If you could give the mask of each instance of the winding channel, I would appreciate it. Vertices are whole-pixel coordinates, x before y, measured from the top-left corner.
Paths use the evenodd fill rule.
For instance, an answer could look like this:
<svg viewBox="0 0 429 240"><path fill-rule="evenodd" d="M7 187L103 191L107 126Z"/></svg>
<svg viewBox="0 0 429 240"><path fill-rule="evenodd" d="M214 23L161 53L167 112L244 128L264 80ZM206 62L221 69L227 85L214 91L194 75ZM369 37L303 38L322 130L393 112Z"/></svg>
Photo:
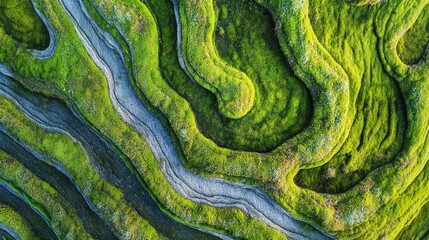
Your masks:
<svg viewBox="0 0 429 240"><path fill-rule="evenodd" d="M38 59L42 60L47 59L53 56L55 48L56 48L56 39L53 28L51 24L47 19L41 12L39 8L36 5L35 1L31 0L33 7L37 14L41 19L44 24L47 28L50 39L50 40L49 44L47 48L43 50L34 50L32 51L32 55Z"/></svg>
<svg viewBox="0 0 429 240"><path fill-rule="evenodd" d="M86 231L96 238L103 239L116 239L110 229L97 214L92 210L94 209L87 199L80 192L78 187L71 178L66 176L63 172L44 162L41 155L29 149L28 147L14 139L6 133L3 126L0 125L0 149L6 152L7 154L16 159L35 174L40 179L47 182L63 196L71 205L76 212L83 224Z"/></svg>
<svg viewBox="0 0 429 240"><path fill-rule="evenodd" d="M4 239L6 240L10 239L21 240L21 238L19 234L14 231L15 230L5 225L0 223L0 239Z"/></svg>
<svg viewBox="0 0 429 240"><path fill-rule="evenodd" d="M333 238L309 223L295 218L267 195L257 188L246 184L232 183L222 179L201 177L188 171L181 162L174 146L171 138L163 127L159 119L145 107L133 90L126 69L124 55L117 41L109 34L101 29L91 17L83 2L79 0L59 0L66 11L74 26L77 33L88 53L95 63L103 72L108 81L110 98L114 107L124 120L133 127L135 131L143 135L148 142L153 153L160 163L161 169L165 177L175 190L189 199L197 203L206 204L216 207L233 207L253 216L268 225L280 231L287 236L294 239L328 239Z"/></svg>
<svg viewBox="0 0 429 240"><path fill-rule="evenodd" d="M3 203L11 207L17 211L34 229L34 230L39 236L43 236L44 239L58 239L53 230L47 219L37 210L32 207L25 198L3 182L0 182L0 197L1 195L0 203ZM13 232L8 231L9 235L13 234ZM3 230L8 230L3 228Z"/></svg>
<svg viewBox="0 0 429 240"><path fill-rule="evenodd" d="M170 239L214 239L219 237L227 240L227 237L217 233L188 226L178 222L162 211L134 174L126 166L124 162L115 151L111 145L84 123L80 117L61 101L25 90L21 85L8 79L5 74L11 74L5 67L0 65L0 95L14 102L28 118L46 130L60 132L69 136L75 141L80 143L88 156L91 163L102 177L123 191L125 201L162 234ZM89 205L92 211L97 212L77 185L59 163L51 159L51 163L59 170L49 169L41 165L41 155L33 151L27 156L18 156L23 152L32 150L19 148L23 144L12 138L3 141L5 133L0 130L0 148L6 149L8 154L23 161L30 161L25 166L30 169L43 179L43 175L64 174L58 177L58 184L53 181L48 181L51 185L56 186L61 190L61 186L65 189L69 189L70 193L60 191L62 196L68 196L73 202L82 197L86 200L72 206L77 211L85 205ZM110 239L115 238L113 232L108 232L99 239ZM93 222L88 226L103 226L103 222ZM73 186L69 186L67 180L73 182ZM80 218L85 224L86 217Z"/></svg>

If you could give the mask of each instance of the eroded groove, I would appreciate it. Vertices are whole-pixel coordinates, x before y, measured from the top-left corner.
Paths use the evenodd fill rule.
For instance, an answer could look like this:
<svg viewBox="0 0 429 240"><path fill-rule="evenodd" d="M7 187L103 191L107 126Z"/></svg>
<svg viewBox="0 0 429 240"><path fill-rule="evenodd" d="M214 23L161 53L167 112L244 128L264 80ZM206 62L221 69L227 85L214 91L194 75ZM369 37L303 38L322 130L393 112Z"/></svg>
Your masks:
<svg viewBox="0 0 429 240"><path fill-rule="evenodd" d="M145 136L155 156L161 163L161 168L166 178L178 192L197 202L219 207L236 207L245 212L254 216L260 220L289 236L296 238L309 237L328 238L330 237L307 223L294 218L264 193L258 189L244 184L237 184L218 179L203 178L187 171L181 162L170 138L160 122L140 101L131 86L125 66L124 59L120 46L108 33L101 30L89 16L81 1L73 2L62 1L63 6L72 20L77 33L92 59L103 72L109 83L109 91L113 105L127 123L132 125L135 130Z"/></svg>
<svg viewBox="0 0 429 240"><path fill-rule="evenodd" d="M125 194L124 198L136 211L150 222L161 233L165 236L175 239L206 239L215 238L210 231L206 233L201 230L179 223L162 211L138 179L135 174L126 167L124 162L113 149L110 144L95 133L92 129L85 125L83 121L63 103L58 100L48 98L28 91L19 86L19 85L8 80L4 76L0 78L0 94L14 101L29 118L43 128L49 131L57 131L68 135L76 141L80 142L85 149L91 162L99 173L107 180L123 190ZM59 187L64 186L63 182L53 183ZM35 166L26 166L36 168L35 171L45 172ZM78 204L74 205L75 209L85 205L81 202L82 206ZM104 237L106 238L115 236L112 234ZM99 227L105 225L105 223L100 223ZM47 176L38 176L42 179ZM12 151L11 155L17 154ZM5 145L11 143L5 142ZM93 226L91 223L87 226ZM87 221L84 217L82 220Z"/></svg>
<svg viewBox="0 0 429 240"><path fill-rule="evenodd" d="M34 231L38 233L39 236L43 236L44 239L58 239L52 228L49 224L48 220L39 212L35 209L26 201L24 197L2 182L0 180L0 203L2 203L10 206L20 213L31 225L34 229Z"/></svg>
<svg viewBox="0 0 429 240"><path fill-rule="evenodd" d="M33 172L36 176L50 184L54 188L71 204L88 232L96 238L103 239L117 239L111 230L97 214L90 202L85 198L75 182L69 177L56 168L45 163L42 158L40 160L37 156L42 157L42 155L31 151L26 146L14 139L5 132L4 127L0 125L0 149L1 149L14 158L19 160L22 164Z"/></svg>
<svg viewBox="0 0 429 240"><path fill-rule="evenodd" d="M43 159L51 164L57 159L65 166L63 174L74 178L104 217L105 221L120 238L140 238L143 228L160 237L183 238L228 237L222 234L177 223L175 216L201 227L213 227L226 234L240 238L293 238L388 239L427 236L425 207L428 201L429 119L429 63L425 24L429 0L400 1L354 0L329 1L325 0L254 0L257 4L246 1L202 0L131 0L127 1L99 0L34 0L33 5L51 35L51 46L39 52L30 50L0 30L0 62L5 62L13 72L0 65L0 71L19 80L27 88L64 99L72 108L60 101L29 92L9 80L0 85L1 102L0 117L5 121L6 135L40 153L54 156ZM240 119L229 119L216 105L216 97L190 78L220 76L233 67L248 75L255 87L255 105ZM299 114L309 113L297 97L281 95L288 91L273 91L273 85L258 84L267 71L274 76L278 66L287 62L287 75L302 80L306 95L285 83L281 86L307 98L312 112L301 123ZM21 183L8 169L30 171L23 167L8 167L19 161L2 161L10 163L1 170L3 176L21 187L39 202L42 197L34 193L37 185ZM290 122L291 129L298 126L295 133L285 134L282 123L289 124L289 119L296 119L301 125ZM72 159L64 154L69 150L76 153L80 166L69 165ZM219 62L190 64L194 60L217 60L219 56L231 67ZM289 102L266 107L267 111L260 106L264 100ZM258 59L273 42L273 56ZM277 120L285 111L279 109L295 107L290 116ZM275 54L285 59L267 66ZM229 56L222 48L233 41ZM67 202L69 216L79 219ZM51 220L54 231L64 233L55 225L59 221ZM212 48L205 57L208 38ZM163 205L172 211L162 216ZM247 68L246 58L257 64ZM200 40L206 47L190 42L196 39ZM86 175L74 172L81 169L91 173ZM217 14L217 24L213 24L213 11ZM235 87L220 86L233 93ZM178 227L184 232L177 233L170 229ZM262 31L267 19L269 31ZM192 33L194 29L211 31ZM234 39L236 33L246 39ZM215 77L210 82L216 84L219 79ZM83 223L75 221L81 230Z"/></svg>

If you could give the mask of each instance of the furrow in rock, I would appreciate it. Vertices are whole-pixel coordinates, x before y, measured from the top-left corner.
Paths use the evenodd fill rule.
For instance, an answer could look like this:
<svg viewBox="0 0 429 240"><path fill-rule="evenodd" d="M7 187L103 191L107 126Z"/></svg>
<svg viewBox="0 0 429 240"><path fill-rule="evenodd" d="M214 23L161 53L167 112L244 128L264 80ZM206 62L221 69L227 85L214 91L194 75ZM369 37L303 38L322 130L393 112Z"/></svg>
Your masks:
<svg viewBox="0 0 429 240"><path fill-rule="evenodd" d="M0 202L10 206L21 214L29 223L34 228L35 232L46 239L58 239L58 238L50 225L48 221L39 211L32 207L30 203L21 195L13 190L11 187L0 181Z"/></svg>
<svg viewBox="0 0 429 240"><path fill-rule="evenodd" d="M43 60L47 59L53 56L56 46L56 40L52 25L51 24L38 8L34 0L30 0L37 14L45 25L47 29L49 34L50 40L49 44L47 48L43 50L34 50L32 51L32 55L34 56L38 59Z"/></svg>
<svg viewBox="0 0 429 240"><path fill-rule="evenodd" d="M4 131L3 126L0 125L0 148L8 154L21 162L25 167L29 169L38 177L42 180L47 182L61 194L72 206L81 220L87 232L99 239L117 239L110 229L95 211L90 202L86 199L77 185L71 178L66 176L63 172L50 165L43 162L43 156L36 153L23 144L9 136Z"/></svg>
<svg viewBox="0 0 429 240"><path fill-rule="evenodd" d="M60 132L69 136L75 141L80 143L85 150L91 163L102 177L124 191L125 199L138 213L149 221L160 233L169 238L176 239L209 239L217 237L226 238L227 237L217 233L203 229L199 229L179 223L162 211L135 175L126 166L124 162L113 149L110 144L101 137L83 122L78 115L62 102L56 99L46 97L26 90L18 84L7 79L4 75L0 74L0 94L14 102L28 118L46 130ZM64 174L68 174L59 163L51 159L51 164L57 167ZM3 67L4 73L9 73L9 77L14 75L4 67ZM33 152L36 157L39 153ZM89 199L86 203L90 204ZM0 71L2 71L1 64Z"/></svg>
<svg viewBox="0 0 429 240"><path fill-rule="evenodd" d="M152 151L161 164L161 169L169 183L181 194L193 201L217 207L235 207L257 218L270 226L279 230L289 237L296 239L328 239L332 237L307 223L293 217L266 194L254 187L245 184L233 183L218 178L203 178L188 171L181 162L174 146L171 138L163 127L159 119L143 105L132 88L125 66L124 56L119 45L111 35L101 29L90 16L84 5L81 1L70 1L60 0L61 4L71 19L77 33L88 53L98 67L102 70L108 81L110 97L113 105L122 118L139 133L144 135L149 144Z"/></svg>

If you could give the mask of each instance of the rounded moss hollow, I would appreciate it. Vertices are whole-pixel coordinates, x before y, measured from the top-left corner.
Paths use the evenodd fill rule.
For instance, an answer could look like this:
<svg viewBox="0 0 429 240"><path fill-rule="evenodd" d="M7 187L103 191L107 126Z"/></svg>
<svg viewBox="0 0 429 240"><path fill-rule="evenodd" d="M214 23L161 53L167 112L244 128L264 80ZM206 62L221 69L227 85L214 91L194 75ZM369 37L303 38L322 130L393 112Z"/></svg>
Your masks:
<svg viewBox="0 0 429 240"><path fill-rule="evenodd" d="M254 104L255 90L252 82L246 74L234 66L225 63L219 56L214 45L213 39L216 21L216 17L212 0L200 0L196 1L179 1L179 9L176 10L180 16L180 21L178 33L180 37L178 39L180 45L179 50L181 52L180 57L184 63L182 66L190 79L194 80L202 86L210 91L216 96L219 110L223 115L229 118L236 119L244 117L252 108Z"/></svg>
<svg viewBox="0 0 429 240"><path fill-rule="evenodd" d="M105 30L118 25L124 27L123 38L130 41L121 44L125 61L136 74L141 80L139 86L154 108L158 108L172 130L168 133L181 139L176 148L183 147L184 162L189 158L190 165L197 166L195 172L204 176L231 179L258 186L294 216L316 225L339 239L394 239L398 233L400 237L423 236L427 230L414 221L427 222L425 206L428 200L428 158L429 146L427 136L429 91L427 74L421 77L414 66L407 66L418 81L411 81L405 76L398 78L382 58L396 49L387 49L405 33L406 20L397 16L417 16L427 1L385 1L379 4L370 5L370 1L353 1L367 4L364 8L344 1L314 0L305 1L283 0L265 0L272 6L273 18L265 17L257 6L248 1L214 0L217 19L214 43L221 59L246 73L255 84L255 107L241 119L229 119L220 112L214 94L197 83L187 84L180 81L191 82L181 70L177 62L175 22L170 0L146 0L156 20L145 26L149 31L128 31L135 28L142 29L141 21L126 21L137 16L151 16L133 5L125 9L118 8L119 1L93 0L94 5L109 9L109 16L115 24L107 25ZM58 42L60 58L53 56L53 60L32 62L19 53L15 54L18 61L11 60L7 64L16 65L14 70L28 78L38 78L50 83L58 83L59 89L72 98L76 106L88 122L127 155L158 198L181 219L196 224L208 225L239 238L278 239L279 233L237 210L228 208L215 208L193 203L173 190L160 170L164 166L158 164L144 138L128 129L110 106L105 80L89 60L87 52L80 46L68 18L61 15L61 8L50 8L59 18L58 24L62 31ZM287 135L276 131L284 127L278 119L289 121L296 120L301 127L288 139L274 139ZM298 81L295 74L300 76L308 88L295 88L289 96L290 84L280 85L284 78L272 76L287 76ZM214 138L226 141L224 148L219 148L202 129L212 130ZM56 139L49 137L45 144L62 153L70 147L55 147ZM245 149L268 149L266 153L234 151L229 144ZM283 58L273 64L263 60L275 58L269 52L270 47ZM222 135L229 126L228 122L241 123L228 135ZM277 110L292 112L293 107L298 108L296 116L284 117ZM285 144L270 152L267 146L277 141ZM262 18L267 20L272 36L265 30ZM309 110L307 119L303 121L301 110ZM405 14L394 15L397 21L389 21L390 16L398 11ZM375 26L386 26L386 32L375 30ZM32 139L33 134L22 133L22 138ZM285 68L294 67L290 71L277 68L284 63ZM84 170L76 176L93 175ZM300 101L307 101L309 108L303 108ZM200 119L204 114L208 119L203 125ZM248 183L246 178L255 176L254 181ZM44 1L53 6L58 1ZM3 116L9 116L12 112L5 110ZM162 77L155 77L159 68ZM421 4L417 12L413 5ZM163 83L162 88L155 87L157 83ZM213 118L221 119L217 126ZM75 161L66 161L71 163L83 167ZM238 137L228 142L235 133ZM112 203L122 202L109 198ZM159 98L149 98L150 93ZM405 229L408 224L416 227ZM126 3L142 3L131 0ZM115 14L123 9L123 15ZM259 138L270 134L271 138ZM167 81L173 89L166 87ZM144 83L149 87L143 91ZM279 41L281 45L270 44ZM27 87L34 87L32 81ZM385 32L393 33L386 37ZM248 128L253 131L241 131Z"/></svg>
<svg viewBox="0 0 429 240"><path fill-rule="evenodd" d="M3 28L6 34L10 35L13 39L21 44L26 48L42 50L48 47L49 43L49 37L48 30L40 18L35 11L30 0L2 0L0 3L0 28Z"/></svg>
<svg viewBox="0 0 429 240"><path fill-rule="evenodd" d="M217 19L214 38L214 43L220 57L228 64L236 67L247 74L255 87L255 100L253 108L243 117L239 119L226 118L217 108L217 100L213 94L194 82L189 80L181 70L176 58L170 56L176 56L175 39L175 32L167 29L175 28L170 17L164 12L153 10L160 26L161 48L160 62L162 67L160 69L169 85L189 102L195 115L199 131L205 136L221 147L237 150L260 152L268 152L276 148L288 139L297 134L307 125L312 113L312 103L309 91L301 81L294 74L288 62L288 58L283 54L274 30L275 22L270 13L258 4L250 1L232 1L216 0L214 3Z"/></svg>
<svg viewBox="0 0 429 240"><path fill-rule="evenodd" d="M415 23L412 26L403 36L399 41L397 47L397 52L401 60L405 63L409 65L417 64L420 61L426 56L427 58L429 43L429 5L427 5L421 12Z"/></svg>

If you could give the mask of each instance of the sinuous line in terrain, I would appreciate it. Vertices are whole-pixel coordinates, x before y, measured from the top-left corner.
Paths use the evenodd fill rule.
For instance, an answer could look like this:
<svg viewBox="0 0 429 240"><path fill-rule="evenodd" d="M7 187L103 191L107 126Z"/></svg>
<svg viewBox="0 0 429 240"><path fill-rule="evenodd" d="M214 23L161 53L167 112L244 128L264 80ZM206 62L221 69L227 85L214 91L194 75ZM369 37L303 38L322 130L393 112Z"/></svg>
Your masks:
<svg viewBox="0 0 429 240"><path fill-rule="evenodd" d="M179 238L186 239L229 238L225 235L241 238L343 239L418 238L427 235L429 167L427 163L429 150L429 62L428 55L429 27L428 0L401 1L345 0L334 2L327 0L262 0L246 1L210 0L33 0L26 5L13 5L19 0L1 0L0 8L0 51L0 76L0 182L11 191L0 192L20 199L33 214L32 219L47 224L32 233L35 224L22 221L22 208L7 202L0 205L0 234L42 235L41 228L59 238ZM255 92L252 109L224 108L216 92L231 91L234 98L248 94L234 86L240 78L250 80ZM18 219L16 226L5 218L9 213Z"/></svg>
<svg viewBox="0 0 429 240"><path fill-rule="evenodd" d="M203 233L197 229L182 224L174 220L161 210L138 179L136 175L125 166L124 162L117 154L109 144L91 129L72 111L63 103L58 100L52 99L27 91L17 84L7 80L6 76L0 74L0 95L10 99L33 121L46 130L64 133L82 144L91 162L99 173L110 182L117 186L125 192L125 200L144 217L156 227L159 232L166 236L177 239L208 239L215 235L222 236L205 229ZM57 163L56 165L60 170L53 170L49 165L45 166L33 156L27 154L27 156L13 156L17 153L25 154L25 149L21 148L15 143L14 146L10 146L8 153L21 161L27 161L27 167L36 173L38 173L40 178L47 177L42 174L48 172L51 177L58 171L63 172L60 174L66 174L66 170L62 169ZM74 190L79 187L73 182L73 185L64 188L71 177L62 176L58 176L56 181L47 181L53 186L57 186L58 190L67 189ZM71 194L70 198L74 200L84 194L80 191L72 192L63 191L62 195L66 196ZM88 203L91 209L95 211L91 206L89 200L85 199L86 203L82 202L74 205L74 209L79 210L79 206L83 207ZM5 139L1 138L2 142L1 147L6 147L13 143L11 138ZM102 239L109 239L115 235L105 229L99 233L106 232ZM92 223L87 225L101 227L105 224L101 222L97 224ZM82 219L83 222L92 218L83 216ZM28 163L35 161L34 166ZM51 168L49 171L43 168ZM96 237L99 234L91 234ZM32 161L28 158L33 158Z"/></svg>
<svg viewBox="0 0 429 240"><path fill-rule="evenodd" d="M0 238L5 239L11 239L20 240L21 238L18 233L15 232L13 228L10 227L0 223Z"/></svg>
<svg viewBox="0 0 429 240"><path fill-rule="evenodd" d="M245 184L231 183L221 179L204 178L187 171L180 160L170 137L160 122L141 102L133 91L125 68L124 59L120 46L110 35L99 28L92 19L81 1L61 1L69 15L82 42L93 60L104 73L109 83L109 91L113 105L127 123L132 125L136 131L144 135L149 143L154 154L161 163L161 168L170 184L179 192L193 201L219 207L236 207L290 236L296 238L302 236L324 238L330 237L304 222L294 218L264 193L256 188ZM304 230L304 226L309 227Z"/></svg>
<svg viewBox="0 0 429 240"><path fill-rule="evenodd" d="M6 204L10 206L20 213L32 226L37 233L45 238L50 240L57 239L57 237L45 216L31 206L24 197L12 189L11 187L0 181L0 194L2 197L1 202Z"/></svg>
<svg viewBox="0 0 429 240"><path fill-rule="evenodd" d="M77 213L84 225L86 230L95 237L106 239L116 239L110 229L96 213L94 208L84 195L82 195L81 191L73 180L56 168L45 163L40 159L41 155L30 150L26 146L9 136L5 133L4 126L0 126L0 142L1 146L0 149L19 161L41 179L45 181L55 188L73 207Z"/></svg>

